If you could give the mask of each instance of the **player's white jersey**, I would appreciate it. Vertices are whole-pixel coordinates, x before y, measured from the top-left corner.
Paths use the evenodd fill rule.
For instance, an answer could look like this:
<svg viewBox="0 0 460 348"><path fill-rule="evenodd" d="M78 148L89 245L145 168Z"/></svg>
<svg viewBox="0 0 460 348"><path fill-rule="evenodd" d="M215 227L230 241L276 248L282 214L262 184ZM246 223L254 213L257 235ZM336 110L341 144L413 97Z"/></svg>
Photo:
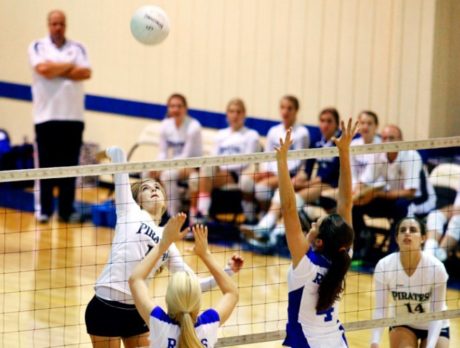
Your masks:
<svg viewBox="0 0 460 348"><path fill-rule="evenodd" d="M170 117L163 120L160 125L159 154L158 159L162 160L174 158L174 159L194 157L198 157L203 155L202 144L201 126L198 121L188 116L186 116L180 127L176 126L174 118Z"/></svg>
<svg viewBox="0 0 460 348"><path fill-rule="evenodd" d="M351 160L352 180L354 185L358 183L363 182L361 178L368 164L374 164L376 161L377 154L359 154L351 156ZM364 145L364 140L361 136L360 138L353 139L350 145L355 146ZM381 143L381 139L379 136L375 136L373 140L372 144L377 144Z"/></svg>
<svg viewBox="0 0 460 348"><path fill-rule="evenodd" d="M420 214L427 213L436 207L436 197L434 189L428 179L427 171L423 168L423 163L420 155L416 150L399 151L396 159L392 162L389 162L386 153L381 153L376 156L376 162L374 165L370 164L366 167L362 176L362 182L371 185L378 183L384 184L387 190L412 189L416 189L415 197L409 209L409 215L415 213Z"/></svg>
<svg viewBox="0 0 460 348"><path fill-rule="evenodd" d="M230 155L249 154L257 151L259 147L259 134L254 130L244 127L240 128L239 130L235 131L230 127L217 131L215 139L216 148L215 149L215 155ZM241 173L249 164L229 164L220 166L221 169Z"/></svg>
<svg viewBox="0 0 460 348"><path fill-rule="evenodd" d="M433 256L422 253L422 257L414 273L409 277L405 271L400 261L400 252L395 252L381 259L377 264L374 273L374 281L381 283L392 301L389 305L389 312L386 316L392 317L405 316L412 314L426 313L431 312L431 305L434 300L433 297L434 288L446 283L448 279L448 275L443 264ZM429 322L419 322L408 325L416 329L428 330ZM444 320L442 326L443 328L449 325L448 321ZM448 309L443 298L443 310ZM382 294L376 294L377 297Z"/></svg>
<svg viewBox="0 0 460 348"><path fill-rule="evenodd" d="M154 223L149 213L141 209L133 199L129 182L129 177L127 173L115 174L115 188L117 223L109 259L95 285L96 295L104 299L130 304L134 304L128 282L133 269L139 261L143 259L147 253L159 243L164 229ZM173 243L152 271L148 279L152 278L160 267L164 264L173 272L184 270L191 271L182 258L176 246ZM116 164L125 162L124 152L117 148L108 148L107 154Z"/></svg>
<svg viewBox="0 0 460 348"><path fill-rule="evenodd" d="M288 289L289 293L288 306L288 321L286 329L287 336L283 344L290 347L301 348L311 347L338 348L348 346L345 337L344 330L338 318L338 304L336 301L330 309L320 312L315 309L318 298L318 289L321 282L330 267L330 261L319 253L310 248L306 255L305 255L294 270L291 265L288 271Z"/></svg>
<svg viewBox="0 0 460 348"><path fill-rule="evenodd" d="M180 327L178 323L174 321L166 314L162 308L157 306L152 310L150 318L150 348L177 348L180 334ZM198 337L204 348L213 348L217 340L217 336L220 320L218 313L213 309L208 309L198 316L195 326L195 330Z"/></svg>
<svg viewBox="0 0 460 348"><path fill-rule="evenodd" d="M295 124L292 128L291 138L292 144L289 150L296 150L305 149L310 146L310 138L308 130L305 126L299 124ZM287 130L283 123L278 124L278 125L271 127L267 135L266 140L265 152L271 152L275 151L275 147L278 147L280 139L284 139ZM295 174L304 162L300 160L288 160L288 169L291 174ZM268 172L277 173L277 165L276 161L271 162L263 163L262 169Z"/></svg>

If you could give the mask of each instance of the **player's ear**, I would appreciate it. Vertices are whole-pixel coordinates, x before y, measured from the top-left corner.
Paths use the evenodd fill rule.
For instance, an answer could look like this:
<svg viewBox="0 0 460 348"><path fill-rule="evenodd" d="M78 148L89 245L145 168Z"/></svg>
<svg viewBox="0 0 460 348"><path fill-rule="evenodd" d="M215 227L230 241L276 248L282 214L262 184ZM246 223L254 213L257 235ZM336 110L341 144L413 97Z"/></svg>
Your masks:
<svg viewBox="0 0 460 348"><path fill-rule="evenodd" d="M318 238L316 238L314 242L315 246L315 249L319 251L321 251L323 248L324 244L322 239Z"/></svg>

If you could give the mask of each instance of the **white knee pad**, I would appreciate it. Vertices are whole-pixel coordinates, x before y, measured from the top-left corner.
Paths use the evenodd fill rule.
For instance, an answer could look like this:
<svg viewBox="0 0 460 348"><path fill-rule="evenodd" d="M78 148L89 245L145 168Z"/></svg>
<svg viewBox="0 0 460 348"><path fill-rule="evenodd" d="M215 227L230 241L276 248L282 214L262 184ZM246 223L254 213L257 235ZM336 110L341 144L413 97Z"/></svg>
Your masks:
<svg viewBox="0 0 460 348"><path fill-rule="evenodd" d="M215 172L214 167L210 166L205 166L207 167L201 167L200 170L200 175L203 177L211 177L213 176Z"/></svg>
<svg viewBox="0 0 460 348"><path fill-rule="evenodd" d="M179 171L175 170L166 170L160 173L160 180L162 181L163 185L168 185L173 181L177 181L179 177Z"/></svg>
<svg viewBox="0 0 460 348"><path fill-rule="evenodd" d="M449 222L446 234L447 235L458 241L460 240L460 215L456 215L452 217Z"/></svg>
<svg viewBox="0 0 460 348"><path fill-rule="evenodd" d="M434 211L429 213L427 220L426 226L428 231L436 231L437 233L442 235L444 227L444 226L447 222L446 216L441 211L437 210Z"/></svg>
<svg viewBox="0 0 460 348"><path fill-rule="evenodd" d="M255 187L255 196L258 201L270 201L272 197L273 193L273 189L268 186L263 184L256 184Z"/></svg>
<svg viewBox="0 0 460 348"><path fill-rule="evenodd" d="M189 177L188 184L190 192L198 192L199 188L199 185L200 175L198 172L194 171L189 174Z"/></svg>
<svg viewBox="0 0 460 348"><path fill-rule="evenodd" d="M244 193L253 193L255 189L255 185L254 181L251 177L250 175L242 175L239 180L239 184L241 189Z"/></svg>

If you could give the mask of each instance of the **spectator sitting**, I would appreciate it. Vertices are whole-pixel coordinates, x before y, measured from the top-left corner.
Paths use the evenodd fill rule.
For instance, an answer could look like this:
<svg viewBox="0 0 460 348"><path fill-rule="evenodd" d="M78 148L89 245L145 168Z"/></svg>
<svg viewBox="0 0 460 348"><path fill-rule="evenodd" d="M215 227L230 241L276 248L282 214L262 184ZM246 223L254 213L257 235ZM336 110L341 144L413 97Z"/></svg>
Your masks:
<svg viewBox="0 0 460 348"><path fill-rule="evenodd" d="M458 190L454 204L435 211L430 212L427 219L427 239L424 248L425 252L435 255L440 261L444 261L447 259L449 252L456 247L460 239L460 190ZM447 228L445 234L443 235L444 228L447 224Z"/></svg>
<svg viewBox="0 0 460 348"><path fill-rule="evenodd" d="M198 157L203 155L202 146L201 126L198 121L187 115L187 102L185 97L180 94L173 94L168 98L167 105L167 118L162 121L160 127L159 152L158 160L173 159L180 159L192 157ZM170 216L178 214L181 207L180 188L179 183L187 179L197 178L196 169L192 168L182 168L178 170L173 169L160 172L151 172L153 178L160 179L165 188L168 199L168 206L167 210Z"/></svg>
<svg viewBox="0 0 460 348"><path fill-rule="evenodd" d="M305 203L316 202L320 196L322 191L327 189L336 188L338 184L339 166L339 160L337 156L333 158L323 158L307 162L305 172L299 172L291 179L294 187L297 191L296 198L297 205L299 209L303 207ZM259 239L267 238L281 216L281 205L278 191L273 196L269 210L263 217L256 226L242 226L242 231L247 237ZM334 146L333 137L339 136L339 124L340 120L338 111L333 108L328 108L321 111L319 116L320 128L322 138L315 145L316 148ZM311 178L311 172L316 161L318 164L318 170L315 178Z"/></svg>
<svg viewBox="0 0 460 348"><path fill-rule="evenodd" d="M284 137L287 130L292 128L292 150L296 150L308 148L310 144L310 136L307 128L300 124L296 123L299 109L299 101L295 96L287 95L280 100L280 111L282 122L275 126L271 127L267 135L266 141L265 152L273 152L279 144L279 139ZM270 162L261 164L261 170L252 177L248 175L243 175L241 185L244 195L248 197L252 195L265 211L269 204L274 192L278 186L277 167L276 162ZM294 177L303 165L303 161L297 160L290 160L288 163L290 173Z"/></svg>
<svg viewBox="0 0 460 348"><path fill-rule="evenodd" d="M365 230L364 214L370 217L385 217L391 219L391 227L390 236L394 235L394 226L396 222L407 216L428 214L435 207L436 199L434 190L428 179L427 173L423 166L421 157L417 151L413 150L383 153L377 155L375 165L368 165L361 177L362 181L357 190L363 190L364 194L359 195L355 198L353 210L353 223L355 232ZM382 132L382 142L400 141L403 139L401 129L394 125L387 125ZM358 251L365 242L358 234L355 244L355 254L358 258L365 256L366 250ZM391 237L390 252L395 248L394 238ZM373 187L376 189L368 189Z"/></svg>
<svg viewBox="0 0 460 348"><path fill-rule="evenodd" d="M245 127L246 109L244 102L240 98L236 98L229 101L226 112L229 127L219 130L215 138L215 155L221 156L247 154L258 151L259 145L259 134L254 130ZM235 163L223 165L219 167L203 167L200 172L199 184L199 190L197 206L191 208L191 218L195 217L197 213L204 217L208 216L208 212L211 204L211 192L213 188L235 188L243 171L248 167L248 164ZM255 210L254 203L243 201L243 207L247 213L253 215ZM196 195L196 192L190 192L192 197Z"/></svg>

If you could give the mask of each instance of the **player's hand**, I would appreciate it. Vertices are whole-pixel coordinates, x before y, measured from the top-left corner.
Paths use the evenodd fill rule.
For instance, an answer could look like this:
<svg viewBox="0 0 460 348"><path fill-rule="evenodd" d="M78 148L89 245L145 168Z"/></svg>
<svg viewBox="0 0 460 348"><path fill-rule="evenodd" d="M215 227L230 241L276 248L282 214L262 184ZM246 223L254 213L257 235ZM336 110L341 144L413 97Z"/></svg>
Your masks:
<svg viewBox="0 0 460 348"><path fill-rule="evenodd" d="M169 219L164 228L163 233L160 244L167 249L172 244L184 238L188 231L188 227L181 232L181 228L184 223L186 219L186 214L180 213Z"/></svg>
<svg viewBox="0 0 460 348"><path fill-rule="evenodd" d="M286 133L285 138L284 140L280 138L280 146L275 148L277 160L282 160L287 159L287 154L289 149L292 144L291 136L292 130L292 128L289 128Z"/></svg>
<svg viewBox="0 0 460 348"><path fill-rule="evenodd" d="M341 127L342 133L340 137L339 138L333 137L331 139L335 144L339 150L343 150L348 151L351 142L354 136L358 133L359 129L358 121L356 121L353 125L352 118L349 118L348 122L346 127L345 128L345 124L342 120L341 123Z"/></svg>
<svg viewBox="0 0 460 348"><path fill-rule="evenodd" d="M194 236L195 241L194 250L197 256L202 257L210 253L208 246L208 230L207 226L199 224L200 225L193 225L192 229Z"/></svg>
<svg viewBox="0 0 460 348"><path fill-rule="evenodd" d="M243 266L244 262L244 258L242 257L238 254L234 254L229 260L228 262L228 266L233 272L234 273L238 273L241 269Z"/></svg>

